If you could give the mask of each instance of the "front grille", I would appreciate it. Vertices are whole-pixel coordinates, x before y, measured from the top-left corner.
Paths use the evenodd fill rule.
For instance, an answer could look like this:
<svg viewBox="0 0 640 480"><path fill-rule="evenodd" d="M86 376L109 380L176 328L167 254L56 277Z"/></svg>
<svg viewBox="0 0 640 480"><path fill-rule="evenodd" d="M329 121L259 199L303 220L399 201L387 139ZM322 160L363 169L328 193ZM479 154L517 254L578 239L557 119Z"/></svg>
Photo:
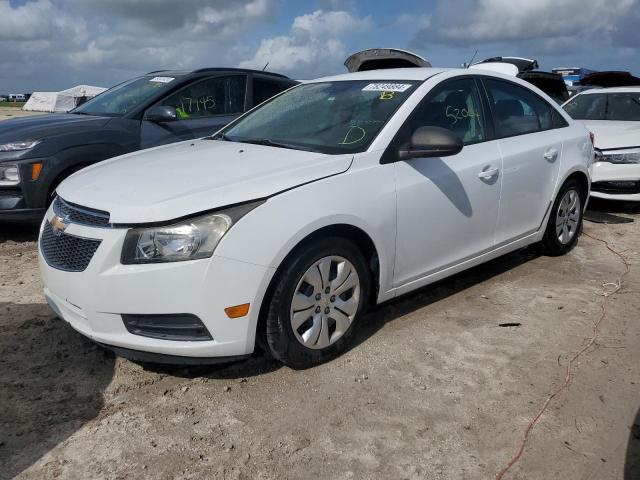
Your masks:
<svg viewBox="0 0 640 480"><path fill-rule="evenodd" d="M54 234L53 230L49 222L46 223L41 236L40 243L43 256L47 263L52 267L61 270L72 272L81 272L86 269L100 244L101 240L83 238L63 233L59 235Z"/></svg>
<svg viewBox="0 0 640 480"><path fill-rule="evenodd" d="M56 214L57 215L63 218L68 218L71 223L74 223L89 226L108 227L109 225L110 213L103 211L79 206L65 201L58 196L54 201L53 209Z"/></svg>
<svg viewBox="0 0 640 480"><path fill-rule="evenodd" d="M620 180L622 181L601 181L592 183L591 188L592 191L610 194L636 194L640 193L640 181Z"/></svg>
<svg viewBox="0 0 640 480"><path fill-rule="evenodd" d="M0 198L5 197L20 197L21 195L21 191L19 190L4 189L0 189Z"/></svg>

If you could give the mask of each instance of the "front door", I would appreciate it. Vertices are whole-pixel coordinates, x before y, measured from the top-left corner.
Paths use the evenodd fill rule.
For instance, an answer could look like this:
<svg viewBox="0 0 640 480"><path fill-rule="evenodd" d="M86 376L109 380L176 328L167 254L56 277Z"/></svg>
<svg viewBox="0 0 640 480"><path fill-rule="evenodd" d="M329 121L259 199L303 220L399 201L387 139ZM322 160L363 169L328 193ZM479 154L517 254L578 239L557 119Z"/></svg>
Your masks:
<svg viewBox="0 0 640 480"><path fill-rule="evenodd" d="M210 135L229 123L244 111L246 92L247 75L233 75L209 78L202 80L198 80L155 104L169 106L176 108L177 121L158 123L143 120L141 130L141 149Z"/></svg>
<svg viewBox="0 0 640 480"><path fill-rule="evenodd" d="M396 287L402 286L471 258L493 247L500 200L502 161L497 141L487 141L486 121L478 85L473 77L446 81L434 89L419 105L398 134L408 137L419 126L436 126L452 130L461 137L465 145L458 155L440 158L418 158L395 163L397 194L397 237L394 282Z"/></svg>

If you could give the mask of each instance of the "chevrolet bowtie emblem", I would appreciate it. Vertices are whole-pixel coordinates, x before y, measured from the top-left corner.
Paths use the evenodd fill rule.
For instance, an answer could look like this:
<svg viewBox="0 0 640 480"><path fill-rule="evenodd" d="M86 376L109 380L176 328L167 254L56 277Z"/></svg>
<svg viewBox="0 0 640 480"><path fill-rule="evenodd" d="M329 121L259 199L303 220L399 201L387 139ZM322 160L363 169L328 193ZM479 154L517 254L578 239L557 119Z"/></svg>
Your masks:
<svg viewBox="0 0 640 480"><path fill-rule="evenodd" d="M70 222L68 216L61 217L56 215L50 220L50 225L55 236L60 236L65 231L68 226Z"/></svg>

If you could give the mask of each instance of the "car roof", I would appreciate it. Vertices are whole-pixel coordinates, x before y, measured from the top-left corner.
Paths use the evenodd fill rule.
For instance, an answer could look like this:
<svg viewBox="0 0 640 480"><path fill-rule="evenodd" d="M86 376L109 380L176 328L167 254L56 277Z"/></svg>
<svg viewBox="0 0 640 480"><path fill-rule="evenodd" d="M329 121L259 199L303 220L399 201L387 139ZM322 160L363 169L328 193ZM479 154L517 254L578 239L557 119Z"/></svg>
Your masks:
<svg viewBox="0 0 640 480"><path fill-rule="evenodd" d="M579 93L582 95L600 93L629 93L627 92L636 93L640 93L640 86L627 86L623 87L619 87L597 88L592 88Z"/></svg>
<svg viewBox="0 0 640 480"><path fill-rule="evenodd" d="M149 72L144 75L183 76L192 74L225 72L244 73L249 73L275 77L290 80L288 76L272 72L249 69L217 67L208 67L192 70L160 70Z"/></svg>

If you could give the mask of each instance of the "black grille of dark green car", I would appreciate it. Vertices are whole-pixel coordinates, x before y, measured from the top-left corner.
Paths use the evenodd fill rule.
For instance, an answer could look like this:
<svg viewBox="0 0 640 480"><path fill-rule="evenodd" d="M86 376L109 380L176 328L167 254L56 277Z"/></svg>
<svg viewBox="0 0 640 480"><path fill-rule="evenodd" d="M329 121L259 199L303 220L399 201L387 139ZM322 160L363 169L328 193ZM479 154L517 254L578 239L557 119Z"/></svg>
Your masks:
<svg viewBox="0 0 640 480"><path fill-rule="evenodd" d="M110 226L109 222L110 218L110 214L107 212L86 207L79 206L65 201L59 197L55 198L53 206L54 213L60 217L68 219L69 222L88 226L106 227Z"/></svg>
<svg viewBox="0 0 640 480"><path fill-rule="evenodd" d="M101 240L83 238L63 233L59 234L54 233L50 223L47 221L40 238L40 247L44 258L48 265L56 269L72 272L81 272L86 269L100 244Z"/></svg>

